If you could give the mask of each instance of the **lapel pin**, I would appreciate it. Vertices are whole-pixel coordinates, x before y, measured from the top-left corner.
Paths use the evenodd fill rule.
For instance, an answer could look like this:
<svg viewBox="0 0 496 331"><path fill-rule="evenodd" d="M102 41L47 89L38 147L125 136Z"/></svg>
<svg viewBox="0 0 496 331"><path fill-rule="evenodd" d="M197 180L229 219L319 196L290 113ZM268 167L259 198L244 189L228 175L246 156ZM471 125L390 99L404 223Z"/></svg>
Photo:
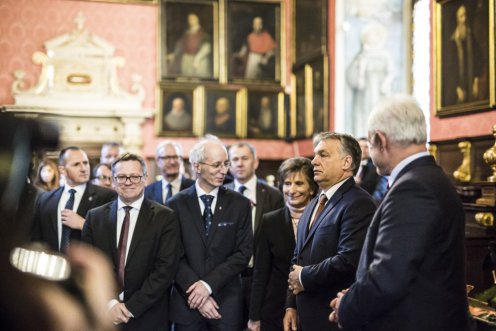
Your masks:
<svg viewBox="0 0 496 331"><path fill-rule="evenodd" d="M94 200L93 199L93 197L91 196L87 199L90 201Z"/></svg>

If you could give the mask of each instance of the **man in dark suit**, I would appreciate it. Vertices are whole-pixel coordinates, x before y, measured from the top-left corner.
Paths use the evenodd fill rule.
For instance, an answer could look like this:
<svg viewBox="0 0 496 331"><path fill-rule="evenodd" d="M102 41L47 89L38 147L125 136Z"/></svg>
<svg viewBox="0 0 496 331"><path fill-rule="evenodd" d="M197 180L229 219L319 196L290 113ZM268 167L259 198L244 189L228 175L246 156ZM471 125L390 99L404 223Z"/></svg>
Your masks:
<svg viewBox="0 0 496 331"><path fill-rule="evenodd" d="M373 163L369 153L368 140L362 137L358 139L362 154L361 159L360 166L356 175L355 180L357 184L374 197L377 202L381 202L387 190L387 177L381 176L378 174L375 166Z"/></svg>
<svg viewBox="0 0 496 331"><path fill-rule="evenodd" d="M226 149L219 140L205 139L194 146L190 153L190 161L197 176L196 184L176 195L167 203L178 213L184 250L184 254L180 260L179 266L171 296L171 318L175 325L175 331L197 331L206 330L233 331L242 330L242 292L240 274L246 268L252 254L253 236L251 226L251 208L249 200L238 193L222 187L223 181L230 165Z"/></svg>
<svg viewBox="0 0 496 331"><path fill-rule="evenodd" d="M225 185L226 188L237 191L252 201L252 226L253 232L255 235L262 219L263 214L284 207L284 200L282 194L279 190L258 179L255 172L259 165L259 161L256 155L256 148L247 142L240 142L230 146L229 151L229 157L231 162L231 166L230 170L234 177L234 181ZM243 296L243 323L248 323L253 271L253 260L250 260L248 267L242 274Z"/></svg>
<svg viewBox="0 0 496 331"><path fill-rule="evenodd" d="M112 168L113 184L119 198L93 210L88 213L83 231L82 240L101 250L113 263L115 275L119 286L119 291L115 298L108 304L110 317L113 323L121 326L121 330L168 330L168 295L170 286L176 272L181 251L179 225L174 212L168 208L144 198L144 189L147 175L146 166L142 158L133 154L126 154L114 162Z"/></svg>
<svg viewBox="0 0 496 331"><path fill-rule="evenodd" d="M344 284L349 284L353 282L367 228L376 209L375 203L370 195L356 185L353 176L358 168L361 152L357 141L350 135L327 132L315 136L314 147L315 156L312 162L314 169L314 179L322 190L319 196L313 199L306 207L298 223L297 238L292 270L289 275L289 288L284 323L285 331L296 327L296 314L298 317L298 330L338 330L337 326L329 323L328 318L330 311L329 302Z"/></svg>
<svg viewBox="0 0 496 331"><path fill-rule="evenodd" d="M59 171L65 178L65 185L53 191L42 193L37 202L33 227L33 240L45 242L53 250L65 252L72 240L80 240L85 217L88 210L102 205L114 199L116 195L114 191L93 185L89 182L90 176L90 168L88 158L85 152L78 147L71 146L64 149L60 152L59 161Z"/></svg>
<svg viewBox="0 0 496 331"><path fill-rule="evenodd" d="M381 175L389 175L390 188L371 223L361 255L355 282L349 289L338 294L331 304L334 310L329 319L339 322L346 330L401 330L406 331L467 330L467 298L465 290L464 253L464 211L460 200L453 185L426 150L426 123L421 109L413 98L405 96L394 96L380 103L371 113L368 126L371 156Z"/></svg>
<svg viewBox="0 0 496 331"><path fill-rule="evenodd" d="M183 163L182 156L182 148L178 143L167 139L159 144L156 149L156 163L162 176L161 180L156 181L145 188L145 197L149 199L165 205L168 199L169 199L177 193L189 187L194 184L194 180L185 177L181 172L181 167Z"/></svg>

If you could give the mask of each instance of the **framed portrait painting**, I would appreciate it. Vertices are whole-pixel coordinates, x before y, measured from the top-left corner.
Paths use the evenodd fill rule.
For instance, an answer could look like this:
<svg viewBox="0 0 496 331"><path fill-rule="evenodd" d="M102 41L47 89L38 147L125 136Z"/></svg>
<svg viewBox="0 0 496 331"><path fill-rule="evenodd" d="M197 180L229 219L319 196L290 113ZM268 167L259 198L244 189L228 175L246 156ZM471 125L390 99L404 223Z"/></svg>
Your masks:
<svg viewBox="0 0 496 331"><path fill-rule="evenodd" d="M202 127L202 134L212 134L219 137L230 138L241 138L246 137L246 89L234 86L213 86L211 87L201 87L199 91L199 96L200 102L203 106Z"/></svg>
<svg viewBox="0 0 496 331"><path fill-rule="evenodd" d="M436 84L435 88L436 116L446 116L478 111L489 110L495 106L494 49L494 0L445 0L435 2L434 22L435 36L435 66Z"/></svg>
<svg viewBox="0 0 496 331"><path fill-rule="evenodd" d="M281 16L283 4L279 1L263 0L250 1L238 0L227 1L227 15L226 24L228 80L232 81L276 83L281 82L281 76L284 71L281 60L284 47L281 34L283 30Z"/></svg>
<svg viewBox="0 0 496 331"><path fill-rule="evenodd" d="M166 84L160 84L160 105L156 120L156 128L158 136L169 136L173 137L182 136L195 136L195 122L198 112L195 108L195 88L192 86L183 86L179 87L174 85Z"/></svg>
<svg viewBox="0 0 496 331"><path fill-rule="evenodd" d="M250 88L247 93L247 134L248 138L261 139L285 138L285 123L284 94L279 87L279 89L275 89L259 88L261 89Z"/></svg>
<svg viewBox="0 0 496 331"><path fill-rule="evenodd" d="M312 102L309 106L312 111L313 134L328 130L329 122L329 103L328 94L329 88L328 63L327 56L318 56L309 62L311 73L308 84L312 84L309 88L311 91Z"/></svg>
<svg viewBox="0 0 496 331"><path fill-rule="evenodd" d="M327 0L294 0L293 5L293 25L294 29L292 50L294 63L304 63L310 57L325 54L327 47Z"/></svg>
<svg viewBox="0 0 496 331"><path fill-rule="evenodd" d="M311 81L312 81L312 67L308 64L298 66L293 68L292 82L293 90L291 97L291 113L290 136L294 138L305 138L309 137L314 133L313 128L313 93Z"/></svg>
<svg viewBox="0 0 496 331"><path fill-rule="evenodd" d="M162 79L188 80L217 79L219 74L218 35L218 0L162 0L160 4L160 15L161 35L160 39L161 53L161 71Z"/></svg>

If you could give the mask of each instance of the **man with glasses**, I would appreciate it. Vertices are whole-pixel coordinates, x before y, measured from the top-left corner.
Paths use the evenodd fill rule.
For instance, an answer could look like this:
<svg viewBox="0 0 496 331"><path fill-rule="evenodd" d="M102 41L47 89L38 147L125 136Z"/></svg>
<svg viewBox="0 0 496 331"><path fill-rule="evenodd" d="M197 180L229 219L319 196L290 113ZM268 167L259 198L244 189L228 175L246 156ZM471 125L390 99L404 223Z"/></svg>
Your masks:
<svg viewBox="0 0 496 331"><path fill-rule="evenodd" d="M198 331L202 330L237 331L242 329L242 300L241 273L247 266L252 253L251 201L235 191L226 189L222 185L230 165L225 147L217 140L205 139L194 146L190 153L190 161L197 176L196 184L176 195L167 203L177 213L180 224L184 253L180 260L179 266L171 296L171 318L175 325L175 331Z"/></svg>
<svg viewBox="0 0 496 331"><path fill-rule="evenodd" d="M164 204L173 196L177 193L189 187L194 184L194 180L185 177L181 172L181 168L183 164L182 155L182 149L179 143L167 139L159 144L156 149L156 163L159 169L162 179L154 182L145 188L145 197L159 203Z"/></svg>
<svg viewBox="0 0 496 331"><path fill-rule="evenodd" d="M62 150L58 159L60 173L66 178L65 185L53 191L43 193L39 198L36 205L33 230L33 240L47 243L52 250L65 252L70 245L71 241L80 239L85 217L88 210L102 205L114 199L116 195L114 191L94 185L89 182L90 174L90 169L88 157L84 151L78 147L72 146Z"/></svg>
<svg viewBox="0 0 496 331"><path fill-rule="evenodd" d="M99 163L94 167L93 172L93 178L91 182L96 185L101 187L105 187L111 189L112 189L112 183L111 166L107 164L103 163Z"/></svg>
<svg viewBox="0 0 496 331"><path fill-rule="evenodd" d="M143 197L147 173L145 162L141 157L133 154L126 154L114 162L112 166L113 185L118 195L117 199L93 210L88 213L83 231L82 239L105 253L113 263L118 287L115 298L108 303L108 312L113 323L120 326L122 330L168 330L168 316L169 288L176 272L179 258L181 252L179 226L175 213L168 208Z"/></svg>

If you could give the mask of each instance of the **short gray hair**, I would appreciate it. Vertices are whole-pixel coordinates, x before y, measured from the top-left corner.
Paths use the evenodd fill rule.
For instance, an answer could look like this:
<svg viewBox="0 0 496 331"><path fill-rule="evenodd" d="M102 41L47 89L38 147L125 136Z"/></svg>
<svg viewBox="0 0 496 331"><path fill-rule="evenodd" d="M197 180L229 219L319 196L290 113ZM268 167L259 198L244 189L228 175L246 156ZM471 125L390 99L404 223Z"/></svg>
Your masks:
<svg viewBox="0 0 496 331"><path fill-rule="evenodd" d="M206 157L205 156L206 145L210 143L215 144L216 144L222 147L226 153L226 155L228 155L227 151L225 147L221 142L220 140L206 139L202 139L201 141L194 145L189 154L189 160L191 164L205 161Z"/></svg>
<svg viewBox="0 0 496 331"><path fill-rule="evenodd" d="M172 140L166 140L159 143L156 148L156 155L158 155L160 150L170 145L171 146L176 150L176 152L181 159L182 159L182 154L183 152L182 148L180 144Z"/></svg>
<svg viewBox="0 0 496 331"><path fill-rule="evenodd" d="M254 159L258 158L257 157L256 152L256 148L251 144L247 142L237 142L229 147L229 152L234 148L240 148L247 147L251 153Z"/></svg>
<svg viewBox="0 0 496 331"><path fill-rule="evenodd" d="M426 125L426 121L423 113L417 102L413 97L406 95L393 95L382 100L372 111L368 120L368 133L370 137L377 131L383 132L392 142L403 146L413 144L425 144L427 140Z"/></svg>
<svg viewBox="0 0 496 331"><path fill-rule="evenodd" d="M339 150L342 155L350 155L352 158L352 165L351 169L355 176L358 171L361 160L361 154L362 154L360 146L357 140L352 136L348 134L333 132L322 132L313 137L313 144L315 148L321 141L330 140L337 140L340 142L340 146Z"/></svg>

